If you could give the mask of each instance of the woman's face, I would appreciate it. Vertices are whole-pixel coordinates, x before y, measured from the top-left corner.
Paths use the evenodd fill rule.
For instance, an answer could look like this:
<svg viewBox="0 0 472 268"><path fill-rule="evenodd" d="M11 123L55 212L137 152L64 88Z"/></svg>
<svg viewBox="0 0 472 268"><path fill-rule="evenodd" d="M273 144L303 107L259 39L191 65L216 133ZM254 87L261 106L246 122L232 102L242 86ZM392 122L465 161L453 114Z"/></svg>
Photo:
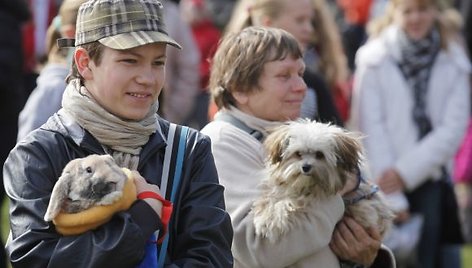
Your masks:
<svg viewBox="0 0 472 268"><path fill-rule="evenodd" d="M429 33L433 27L437 16L437 10L430 1L418 0L401 0L397 5L395 17L400 26L411 39L415 40L419 40L425 38Z"/></svg>
<svg viewBox="0 0 472 268"><path fill-rule="evenodd" d="M125 50L117 50L105 47L100 64L96 65L92 60L88 65L91 72L91 77L85 80L85 84L88 90L99 104L109 112L123 119L130 120L143 120L150 110L150 107L156 102L164 84L166 53L166 45L161 43L156 43Z"/></svg>
<svg viewBox="0 0 472 268"><path fill-rule="evenodd" d="M285 7L284 9L277 18L267 19L267 26L274 27L283 29L290 33L296 38L300 45L303 51L306 49L310 42L314 33L312 21L314 17L314 8L312 5L311 0L285 0Z"/></svg>
<svg viewBox="0 0 472 268"><path fill-rule="evenodd" d="M286 59L265 63L262 73L258 81L258 86L251 89L246 93L236 93L235 98L237 102L237 107L244 112L259 118L270 121L281 121L292 120L298 118L300 113L301 104L306 92L307 87L302 77L305 67L302 58L295 59L287 55Z"/></svg>

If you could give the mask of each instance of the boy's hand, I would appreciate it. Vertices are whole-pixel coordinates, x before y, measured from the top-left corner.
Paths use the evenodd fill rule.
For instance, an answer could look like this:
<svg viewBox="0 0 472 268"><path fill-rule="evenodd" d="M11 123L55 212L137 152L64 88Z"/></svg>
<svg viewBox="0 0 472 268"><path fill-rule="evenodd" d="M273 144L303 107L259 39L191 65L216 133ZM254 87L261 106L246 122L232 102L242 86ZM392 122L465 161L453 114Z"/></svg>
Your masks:
<svg viewBox="0 0 472 268"><path fill-rule="evenodd" d="M153 184L149 184L137 171L133 171L132 173L136 187L137 196L138 195L142 192L150 191L155 193L160 194L160 190L158 186ZM142 200L149 204L158 215L160 218L162 215L162 209L163 205L162 202L156 199L152 198L146 198Z"/></svg>

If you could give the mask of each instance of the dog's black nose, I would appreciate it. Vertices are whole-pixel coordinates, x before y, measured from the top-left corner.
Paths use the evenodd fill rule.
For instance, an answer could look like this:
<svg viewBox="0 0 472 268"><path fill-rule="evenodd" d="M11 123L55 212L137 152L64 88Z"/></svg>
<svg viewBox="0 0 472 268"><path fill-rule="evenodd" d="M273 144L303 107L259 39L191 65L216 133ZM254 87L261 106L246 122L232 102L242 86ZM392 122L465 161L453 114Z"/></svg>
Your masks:
<svg viewBox="0 0 472 268"><path fill-rule="evenodd" d="M302 168L303 172L304 172L306 173L310 171L312 166L309 164L303 164Z"/></svg>

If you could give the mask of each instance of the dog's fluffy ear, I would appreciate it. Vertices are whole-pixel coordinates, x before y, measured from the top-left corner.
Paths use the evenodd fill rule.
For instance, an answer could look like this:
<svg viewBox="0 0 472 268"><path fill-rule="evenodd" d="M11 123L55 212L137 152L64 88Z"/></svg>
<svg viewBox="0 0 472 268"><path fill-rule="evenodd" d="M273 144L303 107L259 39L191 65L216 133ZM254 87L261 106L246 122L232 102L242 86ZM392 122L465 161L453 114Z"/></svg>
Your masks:
<svg viewBox="0 0 472 268"><path fill-rule="evenodd" d="M288 146L290 137L289 134L289 125L283 125L276 128L266 139L264 143L268 156L269 161L271 164L275 164L281 161L283 153Z"/></svg>
<svg viewBox="0 0 472 268"><path fill-rule="evenodd" d="M360 141L360 137L357 133L344 131L343 132L336 134L336 150L337 150L336 154L338 158L337 161L339 167L346 171L352 172L356 170L361 162L362 150L362 146Z"/></svg>
<svg viewBox="0 0 472 268"><path fill-rule="evenodd" d="M64 203L68 197L73 177L73 172L79 162L73 160L67 164L61 176L56 183L54 187L52 192L47 210L44 217L44 221L50 221L54 219L58 215L61 210Z"/></svg>

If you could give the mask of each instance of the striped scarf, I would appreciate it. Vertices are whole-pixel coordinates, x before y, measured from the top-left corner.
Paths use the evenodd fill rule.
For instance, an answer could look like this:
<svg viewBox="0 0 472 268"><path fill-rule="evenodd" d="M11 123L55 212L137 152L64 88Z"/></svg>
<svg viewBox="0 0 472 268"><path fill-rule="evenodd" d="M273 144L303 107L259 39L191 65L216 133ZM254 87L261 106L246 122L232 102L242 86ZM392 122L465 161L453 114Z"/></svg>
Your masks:
<svg viewBox="0 0 472 268"><path fill-rule="evenodd" d="M418 127L419 133L419 139L423 138L426 134L432 130L432 125L427 113L426 100L429 80L432 67L435 59L440 49L440 38L439 33L435 28L428 36L420 40L412 40L402 31L400 31L399 40L399 44L402 56L399 66L405 78L408 85L410 86L414 100L414 105L412 113L413 118Z"/></svg>

